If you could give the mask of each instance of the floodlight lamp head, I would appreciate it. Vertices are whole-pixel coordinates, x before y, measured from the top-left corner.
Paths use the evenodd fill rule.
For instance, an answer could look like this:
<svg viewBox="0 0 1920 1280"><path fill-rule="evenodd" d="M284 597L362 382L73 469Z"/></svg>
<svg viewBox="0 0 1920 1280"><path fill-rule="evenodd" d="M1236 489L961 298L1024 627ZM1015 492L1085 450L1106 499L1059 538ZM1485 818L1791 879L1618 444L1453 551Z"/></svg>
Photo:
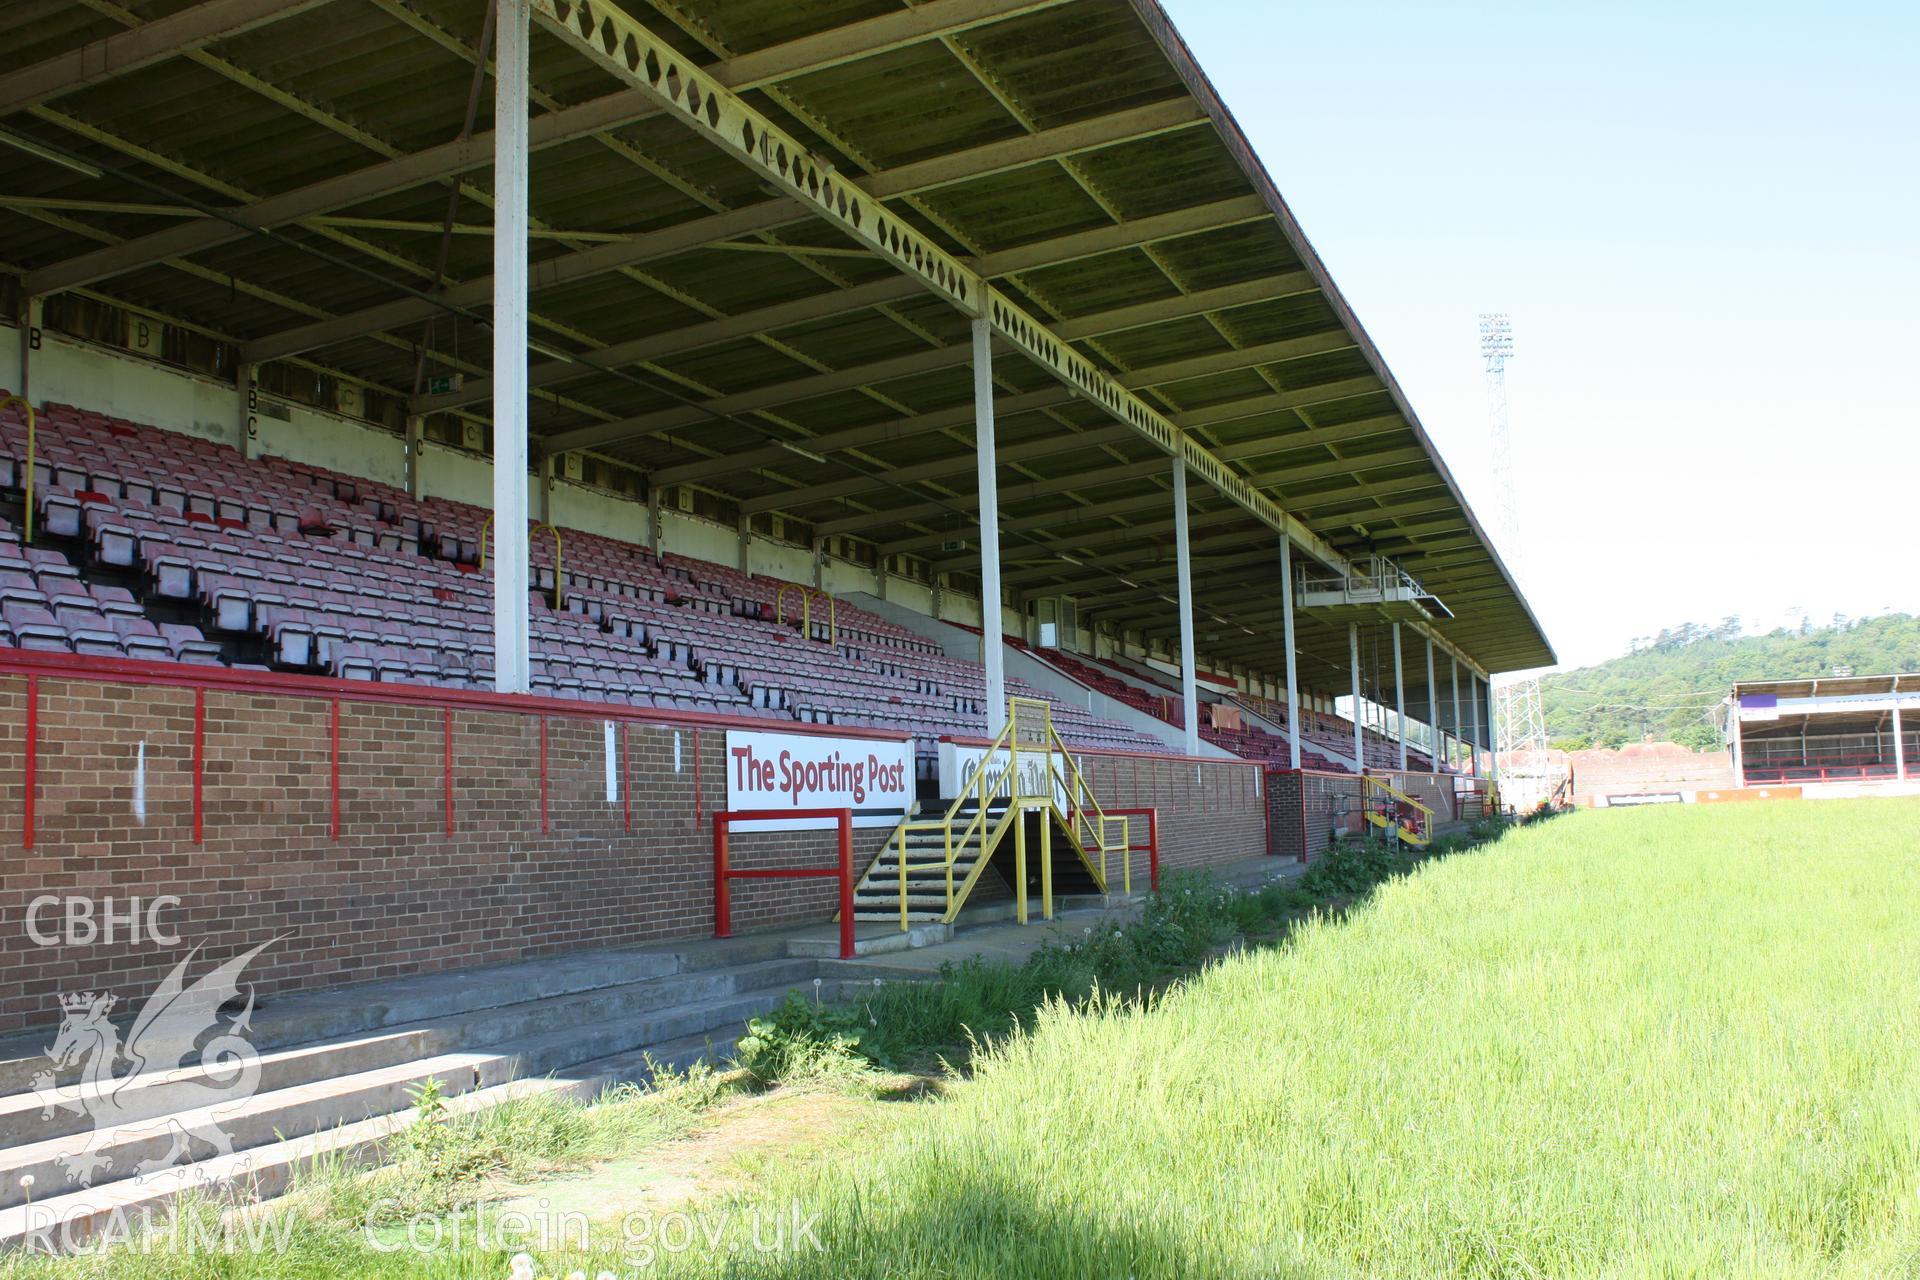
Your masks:
<svg viewBox="0 0 1920 1280"><path fill-rule="evenodd" d="M1513 345L1511 321L1508 313L1482 313L1479 317L1479 326L1482 354L1489 359L1504 359L1513 355Z"/></svg>

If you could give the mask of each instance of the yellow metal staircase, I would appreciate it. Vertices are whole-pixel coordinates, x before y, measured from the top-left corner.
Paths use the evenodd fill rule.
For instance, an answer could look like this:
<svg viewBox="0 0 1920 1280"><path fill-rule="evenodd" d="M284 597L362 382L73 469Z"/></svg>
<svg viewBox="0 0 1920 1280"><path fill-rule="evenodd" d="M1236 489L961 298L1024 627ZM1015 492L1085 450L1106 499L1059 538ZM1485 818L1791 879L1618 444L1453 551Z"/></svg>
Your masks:
<svg viewBox="0 0 1920 1280"><path fill-rule="evenodd" d="M938 816L902 821L864 873L854 892L856 920L897 919L903 932L915 921L952 922L990 865L1014 890L1016 918L1026 923L1031 893L1038 891L1044 918L1052 919L1054 891L1107 893L1112 856L1117 854L1125 891L1132 892L1129 818L1106 814L1051 722L1050 704L1040 699L1011 698L1006 728L986 751L961 795L952 799Z"/></svg>
<svg viewBox="0 0 1920 1280"><path fill-rule="evenodd" d="M1433 809L1378 776L1363 775L1364 812L1369 827L1418 848L1424 848L1430 843L1433 831Z"/></svg>

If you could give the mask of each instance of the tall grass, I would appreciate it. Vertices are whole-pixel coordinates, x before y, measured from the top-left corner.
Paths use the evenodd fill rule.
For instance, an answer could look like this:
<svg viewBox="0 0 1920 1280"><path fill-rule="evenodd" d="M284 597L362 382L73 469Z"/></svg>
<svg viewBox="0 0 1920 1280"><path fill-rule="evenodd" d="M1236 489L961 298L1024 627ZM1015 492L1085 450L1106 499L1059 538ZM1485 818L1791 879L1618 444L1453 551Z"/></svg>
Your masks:
<svg viewBox="0 0 1920 1280"><path fill-rule="evenodd" d="M1237 953L1151 1002L1106 996L1088 1008L1057 1000L974 1055L973 1073L936 1100L893 1104L902 1120L854 1160L778 1165L747 1193L707 1206L686 1252L652 1248L638 1271L616 1228L595 1238L595 1253L542 1256L543 1274L842 1277L1860 1277L1920 1276L1920 848L1916 800L1592 812L1522 829L1476 851L1419 865L1343 917L1310 920L1278 948ZM20 1269L21 1276L507 1277L505 1249L385 1254L322 1214L297 1217L289 1249L278 1256L129 1256ZM795 1205L825 1248L758 1249L749 1224L788 1221ZM526 1141L503 1120L478 1146L500 1153ZM568 1122L556 1148L570 1153L600 1145Z"/></svg>
<svg viewBox="0 0 1920 1280"><path fill-rule="evenodd" d="M975 1058L976 1077L853 1167L803 1170L756 1191L758 1202L797 1200L818 1213L827 1253L717 1254L666 1259L671 1274L834 1276L1888 1276L1920 1273L1920 855L1913 800L1595 812L1518 831L1481 851L1427 865L1342 922L1309 924L1283 949L1234 957L1147 1009L1115 1001L1091 1011L1045 1010L1034 1029Z"/></svg>

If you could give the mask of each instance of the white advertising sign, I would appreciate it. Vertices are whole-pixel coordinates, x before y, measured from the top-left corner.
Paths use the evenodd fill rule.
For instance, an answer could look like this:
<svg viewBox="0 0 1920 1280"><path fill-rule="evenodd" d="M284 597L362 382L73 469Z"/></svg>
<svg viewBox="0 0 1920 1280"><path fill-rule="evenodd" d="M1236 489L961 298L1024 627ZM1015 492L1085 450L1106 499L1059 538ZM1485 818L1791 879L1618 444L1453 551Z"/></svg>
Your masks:
<svg viewBox="0 0 1920 1280"><path fill-rule="evenodd" d="M854 826L895 826L915 802L915 781L912 742L737 730L727 731L727 808L732 811L851 808ZM836 825L833 819L783 819L735 823L735 831L779 831L829 829Z"/></svg>
<svg viewBox="0 0 1920 1280"><path fill-rule="evenodd" d="M1051 792L1057 805L1064 811L1069 806L1064 784L1067 769L1067 759L1059 752L1045 753L1037 751L1021 751L1019 761L1018 795L1027 796L1045 796ZM976 775L987 748L940 742L938 759L941 796L950 800L973 789ZM1004 754L997 758L987 780L990 793L998 787L1001 781L997 774L1004 771L1009 763Z"/></svg>

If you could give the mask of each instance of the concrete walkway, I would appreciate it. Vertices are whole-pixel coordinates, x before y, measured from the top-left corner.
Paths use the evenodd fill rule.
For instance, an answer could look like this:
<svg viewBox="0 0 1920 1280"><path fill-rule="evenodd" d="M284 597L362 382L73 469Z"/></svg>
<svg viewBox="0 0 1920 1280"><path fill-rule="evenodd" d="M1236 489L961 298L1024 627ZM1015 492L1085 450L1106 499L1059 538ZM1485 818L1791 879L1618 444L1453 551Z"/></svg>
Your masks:
<svg viewBox="0 0 1920 1280"><path fill-rule="evenodd" d="M942 965L976 956L1019 965L1043 945L1068 943L1105 924L1126 922L1140 916L1146 895L1129 898L1116 894L1107 901L1084 898L1060 900L1054 921L1041 920L1035 899L1029 924L1023 925L1007 917L970 924L964 916L949 938L912 947L874 948L848 962L834 962L840 972L868 972L875 976L924 979L936 976ZM1215 880L1253 891L1269 883L1299 876L1306 867L1295 860L1258 856L1209 868ZM901 936L897 927L862 921L855 935L858 943ZM1010 914L1013 903L995 904Z"/></svg>

